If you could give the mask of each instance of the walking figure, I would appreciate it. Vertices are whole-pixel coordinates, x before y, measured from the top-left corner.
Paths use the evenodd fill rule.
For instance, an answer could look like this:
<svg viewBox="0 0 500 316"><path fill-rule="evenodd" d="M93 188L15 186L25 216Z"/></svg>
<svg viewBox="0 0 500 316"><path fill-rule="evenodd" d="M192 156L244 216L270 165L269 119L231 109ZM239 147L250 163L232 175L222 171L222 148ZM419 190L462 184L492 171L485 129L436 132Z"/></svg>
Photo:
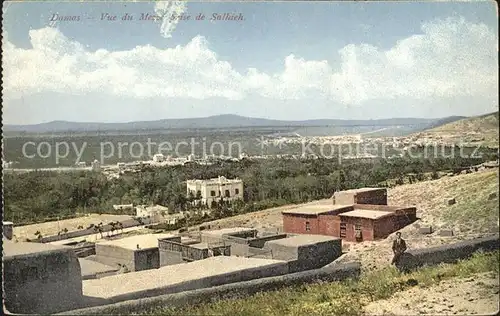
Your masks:
<svg viewBox="0 0 500 316"><path fill-rule="evenodd" d="M398 266L399 261L402 255L407 249L406 242L401 237L401 232L397 232L396 234L396 238L393 242L392 248L394 255L393 260L392 258L391 264Z"/></svg>

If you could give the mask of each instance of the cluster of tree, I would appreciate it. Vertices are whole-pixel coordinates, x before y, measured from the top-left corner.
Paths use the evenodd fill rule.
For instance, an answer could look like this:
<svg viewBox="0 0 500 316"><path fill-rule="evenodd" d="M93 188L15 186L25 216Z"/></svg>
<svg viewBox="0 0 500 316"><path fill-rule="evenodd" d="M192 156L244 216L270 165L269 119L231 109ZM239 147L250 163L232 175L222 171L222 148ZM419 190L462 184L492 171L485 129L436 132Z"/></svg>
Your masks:
<svg viewBox="0 0 500 316"><path fill-rule="evenodd" d="M446 171L482 163L486 159L457 158L449 159L400 159L385 160L345 160L340 164L336 159L294 160L267 160L257 161L243 160L239 162L221 162L211 166L201 165L177 166L160 168L146 167L139 173L126 174L117 179L108 180L102 173L88 172L61 173L41 171L18 174L4 174L4 219L12 221L16 224L45 221L50 218L65 218L84 213L118 213L122 211L112 209L114 204L159 204L169 207L169 213L192 208L197 197L187 196L185 180L214 178L220 175L230 178L241 178L244 184L244 201L235 204L221 203L215 207L217 216L253 211L286 204L303 202L330 197L334 191L367 186L387 186L387 179L402 179L410 174L413 181L422 180L430 174L435 178L438 171Z"/></svg>

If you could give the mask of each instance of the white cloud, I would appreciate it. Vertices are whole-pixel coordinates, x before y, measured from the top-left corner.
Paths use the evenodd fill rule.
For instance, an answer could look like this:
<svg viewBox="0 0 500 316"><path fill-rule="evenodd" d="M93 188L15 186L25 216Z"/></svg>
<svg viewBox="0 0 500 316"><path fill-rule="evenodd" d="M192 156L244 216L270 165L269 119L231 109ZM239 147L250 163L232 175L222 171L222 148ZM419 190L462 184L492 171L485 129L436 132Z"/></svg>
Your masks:
<svg viewBox="0 0 500 316"><path fill-rule="evenodd" d="M92 52L79 43L69 39L53 27L30 31L32 49L17 48L7 41L4 46L4 92L6 97L15 98L40 92L54 92L79 94L103 92L119 96L140 98L161 97L187 97L201 100L213 97L220 97L232 100L240 100L251 94L282 100L298 100L313 97L322 97L348 104L358 104L372 100L399 98L423 99L439 97L452 98L481 96L496 101L498 94L497 48L495 35L486 25L470 23L461 18L451 18L422 24L422 33L403 39L387 50L366 44L350 44L339 50L340 65L331 65L325 60L305 60L292 54L284 58L284 68L281 73L271 74L261 70L249 69L244 73L237 72L229 62L220 60L204 37L198 35L186 45L168 49L160 49L150 46L140 46L127 51L110 52L102 49ZM170 34L175 26L162 27L164 34ZM326 59L336 52L325 53Z"/></svg>

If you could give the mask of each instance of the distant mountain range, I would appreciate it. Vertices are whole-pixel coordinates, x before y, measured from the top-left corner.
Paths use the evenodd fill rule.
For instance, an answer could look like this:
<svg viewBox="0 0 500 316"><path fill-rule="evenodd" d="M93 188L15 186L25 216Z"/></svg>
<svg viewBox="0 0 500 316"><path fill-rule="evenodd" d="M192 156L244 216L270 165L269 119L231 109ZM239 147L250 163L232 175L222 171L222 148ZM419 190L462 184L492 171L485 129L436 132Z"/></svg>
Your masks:
<svg viewBox="0 0 500 316"><path fill-rule="evenodd" d="M167 119L152 121L142 121L122 123L110 123L55 121L40 124L30 125L3 125L3 132L34 133L94 132L125 131L136 131L180 129L221 129L244 128L271 127L369 127L402 127L406 130L415 132L437 127L441 125L464 119L465 117L457 116L435 119L409 118L375 119L377 120L351 120L323 119L296 121L289 121L247 117L237 115L227 114L200 118L171 119Z"/></svg>

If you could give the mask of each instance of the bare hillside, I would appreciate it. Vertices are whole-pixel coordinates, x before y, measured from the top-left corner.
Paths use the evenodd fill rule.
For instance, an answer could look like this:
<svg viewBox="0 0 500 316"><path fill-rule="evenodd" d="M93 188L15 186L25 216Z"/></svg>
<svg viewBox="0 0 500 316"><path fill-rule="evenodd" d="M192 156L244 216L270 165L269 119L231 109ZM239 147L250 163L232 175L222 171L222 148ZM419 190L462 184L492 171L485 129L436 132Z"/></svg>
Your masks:
<svg viewBox="0 0 500 316"><path fill-rule="evenodd" d="M485 146L498 147L499 137L499 122L498 118L499 112L489 114L460 120L450 123L416 134L420 138L429 138L434 139L437 141L447 141L456 143L461 141L466 143L477 144L482 144Z"/></svg>
<svg viewBox="0 0 500 316"><path fill-rule="evenodd" d="M497 234L499 226L498 181L498 168L493 170L442 178L441 179L399 186L389 190L389 204L400 205L415 205L417 209L417 216L419 220L413 224L406 227L401 230L403 237L407 242L409 249L415 249L446 244L468 239ZM366 269L373 269L389 264L392 254L391 248L392 238L390 237L384 240L350 245L350 250L343 260L360 260ZM433 227L434 233L425 236L419 232L419 227ZM440 230L453 230L453 236L449 237L440 236ZM454 198L456 202L453 206L447 204L449 198Z"/></svg>
<svg viewBox="0 0 500 316"><path fill-rule="evenodd" d="M389 204L394 205L409 206L413 205L417 207L417 215L420 219L413 224L402 229L403 237L407 242L410 249L435 246L467 239L494 234L498 232L499 209L498 198L498 168L473 173L441 178L437 180L427 181L411 184L402 185L388 190ZM298 207L302 205L291 205L227 218L207 223L214 227L234 227L239 226L282 231L282 223L281 210ZM349 251L341 260L361 260L365 269L372 269L387 265L391 258L391 249L392 237L385 240L355 244L344 242ZM419 227L432 226L435 232L430 235L423 235L419 233ZM451 229L455 234L451 237L441 237L438 232L442 229ZM311 202L315 204L331 204L331 199ZM456 204L448 206L447 199L455 198Z"/></svg>

